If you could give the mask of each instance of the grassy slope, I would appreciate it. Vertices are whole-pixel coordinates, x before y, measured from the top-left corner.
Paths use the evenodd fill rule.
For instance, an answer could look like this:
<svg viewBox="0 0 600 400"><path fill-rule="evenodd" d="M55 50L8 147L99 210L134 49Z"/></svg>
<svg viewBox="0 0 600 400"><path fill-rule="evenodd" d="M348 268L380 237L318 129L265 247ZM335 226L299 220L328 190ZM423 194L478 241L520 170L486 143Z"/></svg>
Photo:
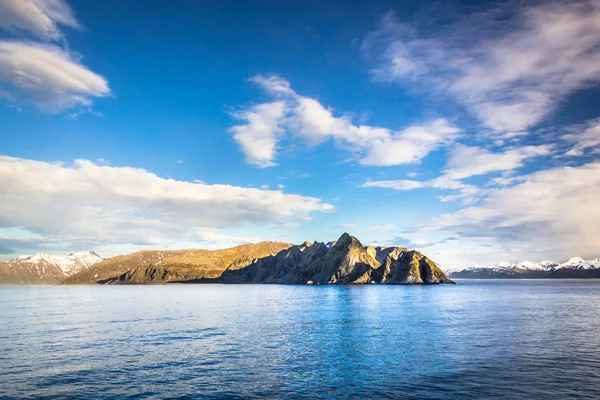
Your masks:
<svg viewBox="0 0 600 400"><path fill-rule="evenodd" d="M111 283L157 283L215 277L219 277L225 269L233 264L233 268L245 266L255 258L274 254L290 246L290 244L278 242L259 242L261 243L243 245L231 248L211 251L206 250L144 251L108 259L94 265L88 269L65 279L64 284L86 284L107 281Z"/></svg>

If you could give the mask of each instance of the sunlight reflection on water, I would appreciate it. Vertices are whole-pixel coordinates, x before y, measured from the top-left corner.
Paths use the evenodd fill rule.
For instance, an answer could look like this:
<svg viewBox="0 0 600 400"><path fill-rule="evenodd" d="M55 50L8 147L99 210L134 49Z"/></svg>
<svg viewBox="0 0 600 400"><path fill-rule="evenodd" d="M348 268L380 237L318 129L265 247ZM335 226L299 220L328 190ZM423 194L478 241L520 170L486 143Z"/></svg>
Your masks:
<svg viewBox="0 0 600 400"><path fill-rule="evenodd" d="M354 397L455 398L600 398L600 282L596 281L462 281L459 285L418 287L398 286L296 286L262 285L71 286L0 287L0 397L86 397L90 398L139 397L299 397L310 395L327 398Z"/></svg>

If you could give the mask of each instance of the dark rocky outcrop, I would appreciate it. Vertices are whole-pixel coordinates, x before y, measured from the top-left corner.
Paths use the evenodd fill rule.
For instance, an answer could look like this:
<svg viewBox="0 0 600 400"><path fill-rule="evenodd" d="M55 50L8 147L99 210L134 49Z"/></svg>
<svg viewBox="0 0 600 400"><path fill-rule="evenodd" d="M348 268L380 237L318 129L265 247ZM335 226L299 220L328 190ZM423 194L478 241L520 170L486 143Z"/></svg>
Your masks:
<svg viewBox="0 0 600 400"><path fill-rule="evenodd" d="M227 269L219 278L202 280L205 282L238 283L321 284L362 284L373 283L396 284L430 284L453 283L435 263L420 253L403 247L381 247L363 246L358 239L345 232L334 245L330 247L323 243L315 242L290 247L273 256L258 259L244 268L236 269Z"/></svg>

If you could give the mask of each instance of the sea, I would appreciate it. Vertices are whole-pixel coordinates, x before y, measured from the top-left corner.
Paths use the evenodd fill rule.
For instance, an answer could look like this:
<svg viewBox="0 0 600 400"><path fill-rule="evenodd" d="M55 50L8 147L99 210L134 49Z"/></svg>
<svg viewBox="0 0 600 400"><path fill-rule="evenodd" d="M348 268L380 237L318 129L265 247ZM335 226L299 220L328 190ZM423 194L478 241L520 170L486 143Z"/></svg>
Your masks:
<svg viewBox="0 0 600 400"><path fill-rule="evenodd" d="M361 285L350 286L234 285L46 286L0 287L0 398L89 399L237 399L365 398L424 399L600 399L600 280L459 280L457 285L431 286Z"/></svg>

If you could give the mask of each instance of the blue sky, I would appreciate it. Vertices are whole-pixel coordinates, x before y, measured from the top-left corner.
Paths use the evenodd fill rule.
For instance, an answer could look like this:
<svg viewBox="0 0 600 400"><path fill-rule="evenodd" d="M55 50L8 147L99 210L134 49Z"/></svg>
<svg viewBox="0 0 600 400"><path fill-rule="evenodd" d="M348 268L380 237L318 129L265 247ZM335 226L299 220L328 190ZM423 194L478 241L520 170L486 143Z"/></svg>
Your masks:
<svg viewBox="0 0 600 400"><path fill-rule="evenodd" d="M600 239L600 90L600 5L599 1L565 2L347 2L208 2L8 0L0 4L0 258L41 251L57 254L92 248L105 257L147 248L222 247L261 240L330 241L346 230L368 244L399 245L416 248L450 270L476 263L598 256Z"/></svg>

